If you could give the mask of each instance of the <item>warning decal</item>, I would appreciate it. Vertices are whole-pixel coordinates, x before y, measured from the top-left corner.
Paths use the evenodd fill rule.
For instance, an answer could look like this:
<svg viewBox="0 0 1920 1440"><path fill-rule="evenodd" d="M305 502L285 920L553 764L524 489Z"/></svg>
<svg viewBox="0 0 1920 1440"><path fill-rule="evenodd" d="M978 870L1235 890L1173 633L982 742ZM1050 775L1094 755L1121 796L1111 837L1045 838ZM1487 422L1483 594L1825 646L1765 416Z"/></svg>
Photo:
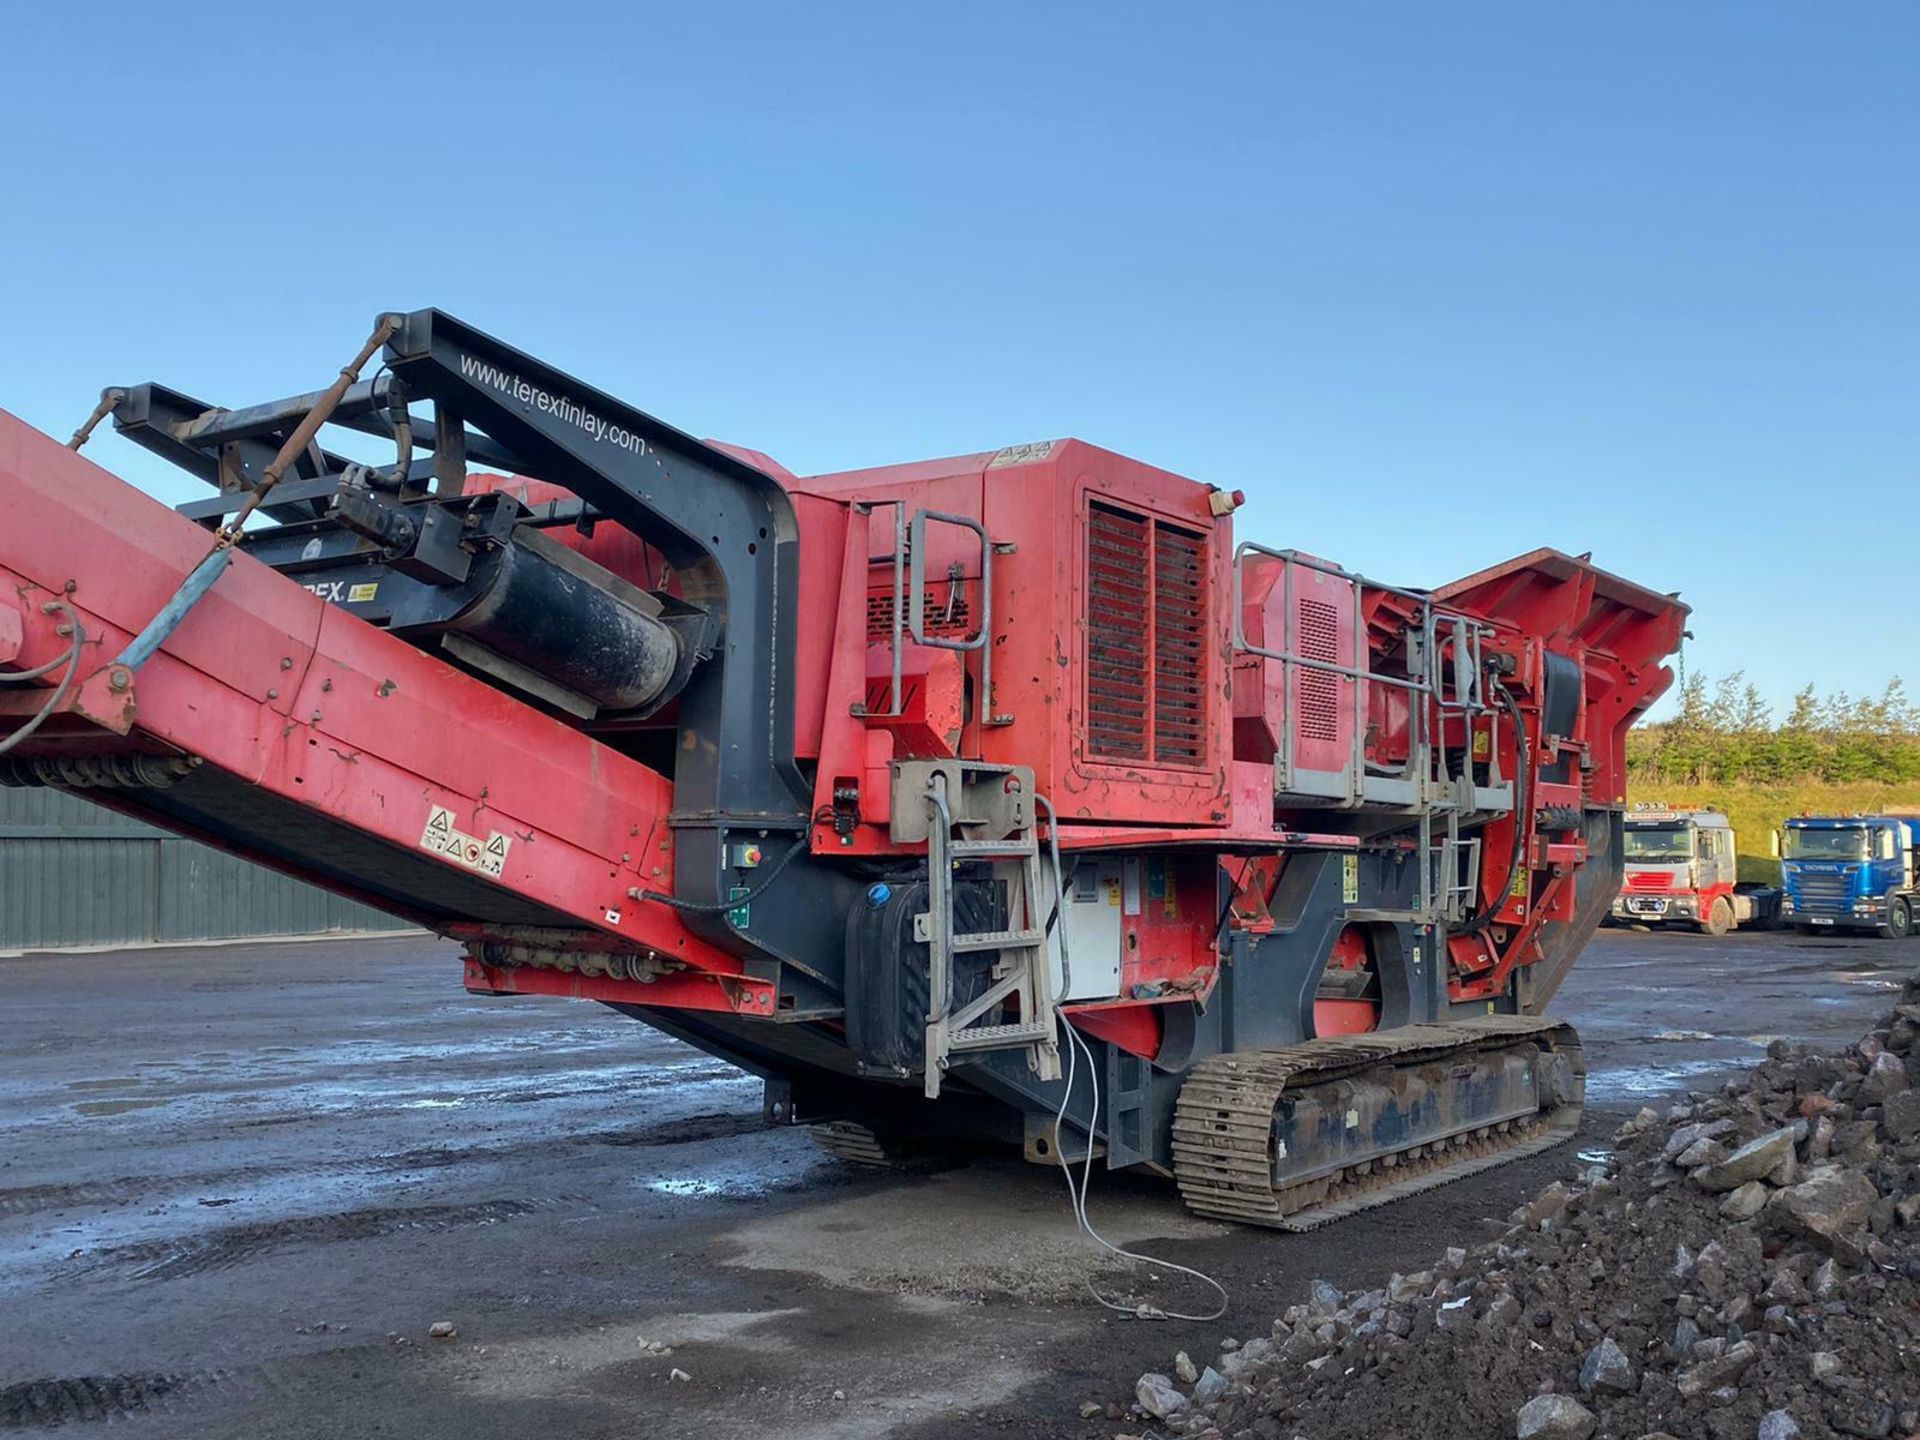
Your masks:
<svg viewBox="0 0 1920 1440"><path fill-rule="evenodd" d="M493 831L483 840L458 830L451 810L435 804L431 809L420 842L421 848L469 869L496 879L500 878L511 843L510 838Z"/></svg>

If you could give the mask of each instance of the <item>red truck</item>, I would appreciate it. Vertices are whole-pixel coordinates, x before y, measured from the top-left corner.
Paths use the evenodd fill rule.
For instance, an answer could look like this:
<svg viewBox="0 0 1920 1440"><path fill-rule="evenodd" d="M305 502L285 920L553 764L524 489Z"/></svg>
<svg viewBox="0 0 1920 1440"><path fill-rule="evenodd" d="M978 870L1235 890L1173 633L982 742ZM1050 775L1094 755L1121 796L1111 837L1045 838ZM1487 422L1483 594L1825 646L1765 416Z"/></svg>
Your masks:
<svg viewBox="0 0 1920 1440"><path fill-rule="evenodd" d="M1709 810L1675 810L1662 805L1638 805L1626 816L1623 886L1610 911L1613 921L1653 925L1685 923L1718 937L1737 927L1772 928L1781 913L1778 887L1738 883L1735 834L1725 814Z"/></svg>

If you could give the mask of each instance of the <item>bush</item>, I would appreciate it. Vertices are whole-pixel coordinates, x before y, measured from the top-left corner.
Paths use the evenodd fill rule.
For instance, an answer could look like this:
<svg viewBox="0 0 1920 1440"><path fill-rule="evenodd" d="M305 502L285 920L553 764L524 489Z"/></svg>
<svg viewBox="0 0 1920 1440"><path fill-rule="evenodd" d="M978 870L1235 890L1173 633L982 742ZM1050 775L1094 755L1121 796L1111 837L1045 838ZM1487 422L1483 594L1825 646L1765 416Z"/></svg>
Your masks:
<svg viewBox="0 0 1920 1440"><path fill-rule="evenodd" d="M1920 713L1896 678L1876 697L1853 698L1843 692L1822 699L1810 685L1797 694L1787 720L1775 725L1769 707L1738 671L1710 685L1705 676L1690 676L1679 691L1679 711L1671 720L1634 729L1627 739L1630 802L1665 803L1679 809L1711 809L1726 812L1737 834L1740 880L1776 883L1780 872L1768 838L1791 815L1920 809Z"/></svg>
<svg viewBox="0 0 1920 1440"><path fill-rule="evenodd" d="M1902 681L1892 680L1878 697L1851 698L1844 692L1823 699L1809 686L1797 695L1790 716L1777 726L1756 689L1738 671L1711 686L1705 676L1693 675L1681 687L1678 713L1668 721L1639 727L1628 735L1629 780L1632 786L1739 784L1779 787L1815 783L1827 785L1899 785L1920 782L1920 710L1907 698Z"/></svg>

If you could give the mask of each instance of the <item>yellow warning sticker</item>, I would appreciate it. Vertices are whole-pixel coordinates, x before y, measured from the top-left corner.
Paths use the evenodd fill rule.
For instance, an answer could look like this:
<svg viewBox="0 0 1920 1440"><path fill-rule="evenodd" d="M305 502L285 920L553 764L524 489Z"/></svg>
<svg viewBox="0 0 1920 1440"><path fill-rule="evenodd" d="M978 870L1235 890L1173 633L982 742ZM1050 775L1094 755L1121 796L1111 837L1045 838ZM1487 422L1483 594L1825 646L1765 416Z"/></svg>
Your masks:
<svg viewBox="0 0 1920 1440"><path fill-rule="evenodd" d="M348 596L349 603L361 603L373 601L377 597L378 582L363 582L354 584L349 587Z"/></svg>
<svg viewBox="0 0 1920 1440"><path fill-rule="evenodd" d="M1359 890L1358 879L1358 864L1356 855L1349 854L1342 857L1342 886L1343 902L1350 905L1357 903Z"/></svg>
<svg viewBox="0 0 1920 1440"><path fill-rule="evenodd" d="M1490 758L1490 750L1491 736L1488 730L1478 729L1473 732L1471 747L1472 758L1476 760L1485 760Z"/></svg>
<svg viewBox="0 0 1920 1440"><path fill-rule="evenodd" d="M433 805L418 847L469 869L496 879L501 877L511 842L509 837L492 831L485 840L462 832L455 824L453 814L446 806Z"/></svg>

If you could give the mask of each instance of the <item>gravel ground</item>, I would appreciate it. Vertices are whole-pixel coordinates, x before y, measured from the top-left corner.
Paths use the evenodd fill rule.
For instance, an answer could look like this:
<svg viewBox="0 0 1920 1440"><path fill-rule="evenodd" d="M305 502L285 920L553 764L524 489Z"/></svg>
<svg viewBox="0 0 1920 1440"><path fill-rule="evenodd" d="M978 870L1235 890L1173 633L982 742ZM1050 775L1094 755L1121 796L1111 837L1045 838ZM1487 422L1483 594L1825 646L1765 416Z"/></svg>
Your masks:
<svg viewBox="0 0 1920 1440"><path fill-rule="evenodd" d="M1132 1398L1133 1380L1181 1348L1212 1357L1222 1336L1262 1334L1319 1277L1352 1292L1499 1234L1510 1212L1646 1104L1712 1086L1781 1037L1844 1044L1886 1009L1919 952L1889 941L1604 932L1581 960L1557 1009L1581 1027L1592 1072L1588 1129L1575 1146L1299 1237L1230 1230L1188 1217L1164 1184L1096 1176L1092 1209L1106 1230L1217 1274L1233 1293L1230 1314L1212 1326L1121 1322L1083 1299L1079 1283L1099 1265L1076 1241L1057 1174L996 1157L909 1178L852 1173L817 1155L803 1135L761 1129L755 1081L590 1004L465 996L450 948L415 938L0 959L0 1412L0 1429L221 1437L329 1434L794 1437L1109 1436L1125 1426L1079 1416L1082 1402Z"/></svg>
<svg viewBox="0 0 1920 1440"><path fill-rule="evenodd" d="M1513 1212L1499 1241L1446 1250L1433 1265L1356 1294L1319 1280L1262 1335L1228 1343L1205 1369L1180 1352L1168 1373L1150 1372L1136 1382L1136 1410L1151 1428L1208 1440L1369 1440L1382 1434L1515 1435L1521 1440L1656 1440L1676 1434L1719 1440L1884 1440L1920 1429L1920 975L1878 1026L1848 1050L1823 1051L1776 1039L1762 1062L1710 1092L1635 1113L1572 1184L1556 1181Z"/></svg>

